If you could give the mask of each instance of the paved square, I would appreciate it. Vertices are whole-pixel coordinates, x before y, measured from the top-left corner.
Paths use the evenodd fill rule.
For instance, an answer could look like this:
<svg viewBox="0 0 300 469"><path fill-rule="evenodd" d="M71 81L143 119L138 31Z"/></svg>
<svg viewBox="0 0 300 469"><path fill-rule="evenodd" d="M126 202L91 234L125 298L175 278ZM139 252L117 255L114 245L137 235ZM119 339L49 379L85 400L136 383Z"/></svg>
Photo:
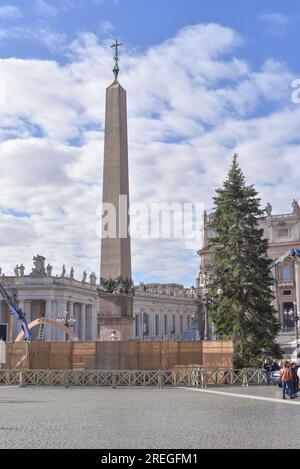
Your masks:
<svg viewBox="0 0 300 469"><path fill-rule="evenodd" d="M113 390L106 388L72 388L68 389L57 387L0 388L0 448L98 448L107 449L140 448L144 449L159 448L200 448L300 448L299 426L300 422L300 402L276 400L280 397L277 388L261 386L245 388L233 387L210 388L206 391L187 389L126 388Z"/></svg>

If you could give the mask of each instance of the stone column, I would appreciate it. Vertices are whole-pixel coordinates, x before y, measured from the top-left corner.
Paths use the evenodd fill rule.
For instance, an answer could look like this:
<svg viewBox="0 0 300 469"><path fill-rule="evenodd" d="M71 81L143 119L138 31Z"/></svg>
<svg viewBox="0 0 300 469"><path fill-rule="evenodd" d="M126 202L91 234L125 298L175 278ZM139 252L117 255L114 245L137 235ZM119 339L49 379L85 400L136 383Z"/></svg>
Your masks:
<svg viewBox="0 0 300 469"><path fill-rule="evenodd" d="M297 311L299 314L300 310L300 263L296 261L295 262L295 277L296 293Z"/></svg>
<svg viewBox="0 0 300 469"><path fill-rule="evenodd" d="M26 316L26 321L27 319L28 325L31 321L31 300L24 300L24 312Z"/></svg>
<svg viewBox="0 0 300 469"><path fill-rule="evenodd" d="M53 320L56 320L58 316L57 311L57 301L52 301L52 307L51 316ZM56 341L57 340L57 336L58 332L54 325L52 326L50 330L51 330L50 340L52 341Z"/></svg>
<svg viewBox="0 0 300 469"><path fill-rule="evenodd" d="M66 308L67 310L67 304L66 300L59 300L57 306L57 318L65 318ZM63 331L57 330L57 341L66 341L65 334Z"/></svg>
<svg viewBox="0 0 300 469"><path fill-rule="evenodd" d="M177 310L176 312L176 337L179 338L180 338L180 314Z"/></svg>
<svg viewBox="0 0 300 469"><path fill-rule="evenodd" d="M93 304L92 307L92 340L97 340L98 338L98 306L97 304Z"/></svg>
<svg viewBox="0 0 300 469"><path fill-rule="evenodd" d="M73 301L69 301L69 310L68 308L69 316L70 318L74 318L75 317L74 314L75 314L74 311L74 303ZM76 323L72 326L70 326L70 328L74 333L75 331Z"/></svg>
<svg viewBox="0 0 300 469"><path fill-rule="evenodd" d="M159 315L160 329L160 335L162 341L164 337L164 313L161 309L161 311L159 311Z"/></svg>
<svg viewBox="0 0 300 469"><path fill-rule="evenodd" d="M73 310L75 320L76 320L74 328L74 331L77 337L80 338L80 317L79 304L77 303L75 304L74 305L74 312Z"/></svg>
<svg viewBox="0 0 300 469"><path fill-rule="evenodd" d="M299 318L300 314L300 261L299 263L296 259L295 264L295 274L296 292L296 305L297 303L296 309L296 313ZM299 328L299 320L297 324ZM298 333L297 336L298 338Z"/></svg>
<svg viewBox="0 0 300 469"><path fill-rule="evenodd" d="M50 299L46 300L45 314L45 318L48 319L54 319L52 316L52 300L48 300ZM46 324L45 327L45 341L51 341L52 339L52 328L54 327Z"/></svg>
<svg viewBox="0 0 300 469"><path fill-rule="evenodd" d="M2 302L0 299L0 324L4 322L3 320L2 309Z"/></svg>
<svg viewBox="0 0 300 469"><path fill-rule="evenodd" d="M92 305L90 304L85 306L87 307L85 308L86 312L86 340L92 340Z"/></svg>
<svg viewBox="0 0 300 469"><path fill-rule="evenodd" d="M86 313L85 304L81 304L80 307L80 339L81 341L85 341L86 339Z"/></svg>
<svg viewBox="0 0 300 469"><path fill-rule="evenodd" d="M73 301L69 301L69 307L68 312L69 310L70 317L74 317L74 303Z"/></svg>

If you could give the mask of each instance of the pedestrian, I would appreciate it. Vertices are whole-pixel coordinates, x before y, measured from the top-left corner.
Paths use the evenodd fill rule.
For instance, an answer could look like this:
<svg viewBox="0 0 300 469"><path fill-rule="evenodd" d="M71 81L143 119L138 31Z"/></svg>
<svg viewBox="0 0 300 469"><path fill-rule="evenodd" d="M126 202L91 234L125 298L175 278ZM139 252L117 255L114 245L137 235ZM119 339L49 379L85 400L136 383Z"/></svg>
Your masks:
<svg viewBox="0 0 300 469"><path fill-rule="evenodd" d="M297 397L298 387L298 383L299 381L297 373L297 367L296 363L292 363L291 365L292 379L292 394L294 398Z"/></svg>
<svg viewBox="0 0 300 469"><path fill-rule="evenodd" d="M119 341L120 339L116 330L113 330L111 335L110 336L110 341Z"/></svg>
<svg viewBox="0 0 300 469"><path fill-rule="evenodd" d="M291 400L292 398L293 400L292 389L292 373L290 368L290 364L287 360L286 362L285 360L283 368L280 371L280 379L282 383L282 393L283 399L286 399L286 392Z"/></svg>
<svg viewBox="0 0 300 469"><path fill-rule="evenodd" d="M276 360L273 360L272 364L271 365L271 372L278 371L280 370L280 367Z"/></svg>
<svg viewBox="0 0 300 469"><path fill-rule="evenodd" d="M264 360L264 362L262 366L262 371L266 384L269 385L270 383L270 376L271 368L269 363L268 360Z"/></svg>
<svg viewBox="0 0 300 469"><path fill-rule="evenodd" d="M299 389L300 375L300 367L299 365L297 370L298 384L298 389Z"/></svg>

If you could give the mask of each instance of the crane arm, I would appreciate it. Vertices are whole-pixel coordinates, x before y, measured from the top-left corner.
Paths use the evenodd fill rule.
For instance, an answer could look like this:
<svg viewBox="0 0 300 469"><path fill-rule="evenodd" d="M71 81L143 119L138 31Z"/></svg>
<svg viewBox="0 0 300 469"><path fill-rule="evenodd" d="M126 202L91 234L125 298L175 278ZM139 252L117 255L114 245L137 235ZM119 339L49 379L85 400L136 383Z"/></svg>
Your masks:
<svg viewBox="0 0 300 469"><path fill-rule="evenodd" d="M283 262L287 259L292 259L298 262L300 262L300 249L291 249L277 259L273 261L274 262L270 265L270 269Z"/></svg>
<svg viewBox="0 0 300 469"><path fill-rule="evenodd" d="M16 308L16 307L12 299L2 284L0 282L0 293L6 302L13 317L17 318L16 319L19 323L24 333L25 342L26 341L30 341L31 337L27 322L25 315L21 309Z"/></svg>

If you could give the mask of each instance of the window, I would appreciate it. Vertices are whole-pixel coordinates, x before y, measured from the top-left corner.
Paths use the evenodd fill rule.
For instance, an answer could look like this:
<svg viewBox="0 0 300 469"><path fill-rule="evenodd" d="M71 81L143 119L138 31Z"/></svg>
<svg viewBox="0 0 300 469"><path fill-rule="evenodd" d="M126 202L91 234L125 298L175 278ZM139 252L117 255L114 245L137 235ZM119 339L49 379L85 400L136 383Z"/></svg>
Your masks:
<svg viewBox="0 0 300 469"><path fill-rule="evenodd" d="M180 333L184 332L183 331L183 317L181 314L180 319Z"/></svg>
<svg viewBox="0 0 300 469"><path fill-rule="evenodd" d="M278 232L278 237L288 237L289 235L289 229L287 228L282 228L284 229L279 229Z"/></svg>
<svg viewBox="0 0 300 469"><path fill-rule="evenodd" d="M155 335L158 336L159 334L159 315L155 315Z"/></svg>
<svg viewBox="0 0 300 469"><path fill-rule="evenodd" d="M187 321L187 328L189 331L190 327L190 317L188 314Z"/></svg>
<svg viewBox="0 0 300 469"><path fill-rule="evenodd" d="M282 280L288 282L288 281L292 281L292 266L288 265L284 265L282 269Z"/></svg>
<svg viewBox="0 0 300 469"><path fill-rule="evenodd" d="M292 293L292 291L290 290L283 290L283 295L288 296L290 296Z"/></svg>

